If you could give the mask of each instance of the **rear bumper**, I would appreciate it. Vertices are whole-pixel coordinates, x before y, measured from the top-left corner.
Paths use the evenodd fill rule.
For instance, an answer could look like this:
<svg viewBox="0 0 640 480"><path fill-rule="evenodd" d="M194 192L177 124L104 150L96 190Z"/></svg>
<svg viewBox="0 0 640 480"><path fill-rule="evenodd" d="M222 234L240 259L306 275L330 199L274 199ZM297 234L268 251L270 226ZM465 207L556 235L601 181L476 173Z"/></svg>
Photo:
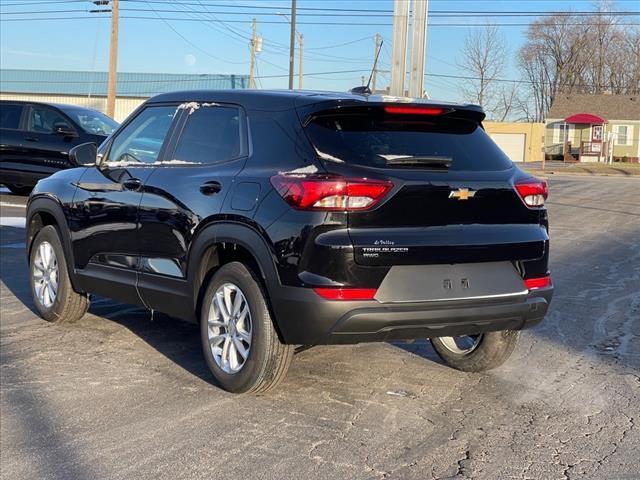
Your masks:
<svg viewBox="0 0 640 480"><path fill-rule="evenodd" d="M547 312L553 293L553 287L533 291L518 297L500 298L487 298L479 300L452 300L433 302L399 303L392 304L373 301L326 301L309 289L290 287L284 287L274 299L273 306L279 330L285 342L291 344L347 344L393 340L427 338L443 336L453 336L503 330L519 330L532 327L541 322Z"/></svg>

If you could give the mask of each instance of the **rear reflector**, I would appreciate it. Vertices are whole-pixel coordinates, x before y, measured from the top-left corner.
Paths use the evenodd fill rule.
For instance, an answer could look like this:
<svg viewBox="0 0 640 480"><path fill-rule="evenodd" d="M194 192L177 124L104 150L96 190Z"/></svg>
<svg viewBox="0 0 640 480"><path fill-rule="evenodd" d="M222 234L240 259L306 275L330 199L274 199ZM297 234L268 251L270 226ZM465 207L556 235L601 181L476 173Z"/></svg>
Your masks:
<svg viewBox="0 0 640 480"><path fill-rule="evenodd" d="M524 282L525 285L528 290L532 290L550 287L552 284L550 275L545 277L525 279Z"/></svg>
<svg viewBox="0 0 640 480"><path fill-rule="evenodd" d="M548 197L548 187L545 181L535 179L537 180L529 180L516 183L515 187L519 195L525 204L529 207L540 207L544 206L545 201Z"/></svg>
<svg viewBox="0 0 640 480"><path fill-rule="evenodd" d="M280 174L271 177L271 183L285 201L295 208L303 210L338 211L357 211L371 208L381 201L394 185L390 181L359 178L347 178L339 176L314 174L299 176Z"/></svg>
<svg viewBox="0 0 640 480"><path fill-rule="evenodd" d="M314 291L323 298L329 300L340 300L344 301L351 300L372 300L375 296L377 292L377 289L356 288L314 288Z"/></svg>
<svg viewBox="0 0 640 480"><path fill-rule="evenodd" d="M404 106L392 105L387 105L383 107L385 112L391 114L419 115L423 115L436 116L441 115L447 111L444 108L432 107Z"/></svg>

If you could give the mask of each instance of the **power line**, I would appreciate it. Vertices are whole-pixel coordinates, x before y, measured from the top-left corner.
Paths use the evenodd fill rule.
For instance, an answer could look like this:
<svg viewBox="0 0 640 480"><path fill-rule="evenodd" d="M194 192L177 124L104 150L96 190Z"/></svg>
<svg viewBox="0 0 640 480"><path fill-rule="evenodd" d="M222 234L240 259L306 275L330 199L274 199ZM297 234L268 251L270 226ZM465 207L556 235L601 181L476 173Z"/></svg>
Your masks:
<svg viewBox="0 0 640 480"><path fill-rule="evenodd" d="M154 12L163 22L168 27L177 35L184 41L202 53L213 59L227 63L232 64L244 65L247 62L237 62L228 60L218 57L203 49L198 45L192 42L171 25L166 19L162 19L155 11L151 6L150 6Z"/></svg>
<svg viewBox="0 0 640 480"><path fill-rule="evenodd" d="M306 11L348 12L356 12L368 14L383 14L393 16L393 10L389 9L375 9L371 8L361 9L357 8L305 7L297 7L301 15ZM215 3L209 3L198 1L198 4L206 7L221 8L242 8L264 10L285 10L289 8L288 6L256 5L242 4L233 3L234 5ZM502 10L491 11L469 10L430 10L435 13L484 13L490 15L501 12L507 12L533 14L552 14L555 12L549 10L539 11L523 11L525 12ZM606 12L576 11L577 14L585 13L589 14L593 13L597 14L606 15ZM197 4L190 2L178 2L174 1L173 4L192 5ZM166 4L166 2L161 0L150 0L154 3ZM141 2L145 0L124 0L131 3Z"/></svg>
<svg viewBox="0 0 640 480"><path fill-rule="evenodd" d="M534 17L538 18L551 17L592 17L596 18L601 17L606 18L636 16L640 15L640 11L581 12L515 11L466 11L445 10L441 11L430 11L429 18L483 18L487 17L514 18ZM180 13L184 11L196 14L216 15L253 16L267 15L272 16L280 16L280 12L229 11L220 11L183 9L187 4L181 3L174 3L184 10L168 9L154 9L149 3L158 3L144 0L155 13ZM377 17L392 18L393 14L365 13L358 13L354 12L345 13L300 13L299 16L314 17L331 17L335 18L346 17L350 18L356 16L360 18L365 17ZM17 15L63 13L89 12L87 9L75 9L71 10L52 10L3 12L3 15ZM149 12L149 9L141 8L122 8L121 11L134 12ZM214 17L216 21L224 24L224 21Z"/></svg>
<svg viewBox="0 0 640 480"><path fill-rule="evenodd" d="M267 10L285 10L289 8L287 5L279 6L267 5L247 5L237 4L231 5L227 4L215 3L179 1L174 0L171 4L178 5L190 5L192 6L203 5L207 7L222 8L247 8ZM365 9L349 8L306 7L297 7L301 11L321 11L344 12L383 13L392 13L392 10L386 9L375 9L369 8ZM11 2L11 3L0 2L0 5L5 6L45 5L80 3L84 3L88 0L44 0L40 1ZM123 3L142 3L146 0L122 0ZM150 3L159 4L167 4L167 0L150 0ZM591 0L572 0L576 2L592 3ZM618 3L625 2L637 2L637 0L618 0ZM453 3L453 0L445 0L449 3ZM545 13L553 13L549 11L542 11ZM539 0L543 2L548 0ZM434 10L438 12L441 10Z"/></svg>
<svg viewBox="0 0 640 480"><path fill-rule="evenodd" d="M361 42L365 40L371 40L375 37L373 36L368 36L355 40L338 44L322 46L320 47L306 48L306 50L325 50L349 45Z"/></svg>
<svg viewBox="0 0 640 480"><path fill-rule="evenodd" d="M169 80L164 79L160 80L119 80L119 84L155 83L180 82L185 83L198 82L209 77L219 77L219 74L201 74L194 78L175 79ZM58 81L40 80L16 80L10 82L16 84L51 84L55 85L66 84L85 84L87 81L75 80L62 80ZM304 75L309 77L339 74L370 72L370 68L362 68L364 69L341 70L321 72L304 73ZM428 77L467 80L478 80L481 78L472 76L431 73L424 73ZM537 85L539 82L522 79L515 79L493 78L492 81L501 82L530 85ZM586 88L597 87L606 89L614 86L610 84L600 84L600 85L581 83L577 83L572 86L579 88L583 87ZM281 74L279 75L265 75L257 78L286 78L289 74ZM94 82L98 84L106 84L106 79ZM378 73L388 74L389 70L378 70Z"/></svg>
<svg viewBox="0 0 640 480"><path fill-rule="evenodd" d="M482 23L430 23L429 27L484 27L488 26L503 27L528 27L532 23ZM42 21L79 20L107 18L109 17L76 16L66 17L17 18L1 18L0 22ZM298 22L297 25L312 25L335 26L359 27L368 26L389 27L389 23L364 23L342 22ZM121 16L122 19L139 20L183 21L192 22L215 22L212 20L208 20L192 18L168 17L128 16ZM563 26L598 26L603 25L600 23L562 23ZM287 22L277 21L261 21L261 24L274 24L286 26ZM248 20L225 20L226 23L231 23L248 24ZM640 26L640 23L616 23L617 26Z"/></svg>

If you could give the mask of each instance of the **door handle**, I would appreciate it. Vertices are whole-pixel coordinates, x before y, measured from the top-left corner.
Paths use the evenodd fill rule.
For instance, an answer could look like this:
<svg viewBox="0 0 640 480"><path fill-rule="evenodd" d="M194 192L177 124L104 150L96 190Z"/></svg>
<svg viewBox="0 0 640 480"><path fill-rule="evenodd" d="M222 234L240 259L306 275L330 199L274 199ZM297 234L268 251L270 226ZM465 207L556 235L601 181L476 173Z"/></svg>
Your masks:
<svg viewBox="0 0 640 480"><path fill-rule="evenodd" d="M32 142L38 142L38 139L33 137L27 137L26 136L25 141Z"/></svg>
<svg viewBox="0 0 640 480"><path fill-rule="evenodd" d="M141 180L137 178L130 178L122 182L123 187L128 190L136 191L140 190L140 189L142 185Z"/></svg>
<svg viewBox="0 0 640 480"><path fill-rule="evenodd" d="M204 183L200 186L200 192L205 195L213 195L221 191L222 186L220 182L214 181L209 181Z"/></svg>

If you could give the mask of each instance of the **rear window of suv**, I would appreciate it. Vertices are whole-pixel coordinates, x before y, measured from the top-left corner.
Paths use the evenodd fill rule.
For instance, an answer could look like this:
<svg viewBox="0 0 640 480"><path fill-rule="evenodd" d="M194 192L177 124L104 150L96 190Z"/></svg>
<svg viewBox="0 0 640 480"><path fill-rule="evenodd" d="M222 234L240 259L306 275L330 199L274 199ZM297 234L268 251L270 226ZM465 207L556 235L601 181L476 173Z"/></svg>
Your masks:
<svg viewBox="0 0 640 480"><path fill-rule="evenodd" d="M20 129L20 122L24 107L23 105L19 104L8 104L2 103L0 106L0 128L7 129Z"/></svg>
<svg viewBox="0 0 640 480"><path fill-rule="evenodd" d="M388 114L381 108L369 108L365 110L360 108L351 112L348 110L316 114L306 125L305 130L319 157L325 161L342 162L380 168L406 168L493 171L509 169L513 163L490 138L475 120L422 115L404 115Z"/></svg>

